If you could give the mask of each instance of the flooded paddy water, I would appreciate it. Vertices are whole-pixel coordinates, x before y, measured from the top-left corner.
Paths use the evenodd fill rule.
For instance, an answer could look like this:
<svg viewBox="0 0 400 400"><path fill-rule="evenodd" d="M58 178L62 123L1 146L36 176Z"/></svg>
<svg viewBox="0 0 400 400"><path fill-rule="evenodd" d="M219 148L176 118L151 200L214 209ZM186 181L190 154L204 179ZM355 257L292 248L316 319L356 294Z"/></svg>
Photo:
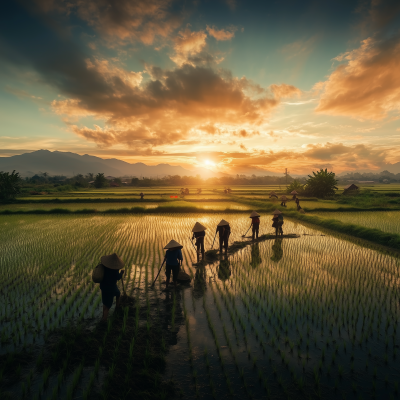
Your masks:
<svg viewBox="0 0 400 400"><path fill-rule="evenodd" d="M126 315L114 313L111 330L127 321L129 328L117 332L123 346L117 358L127 390L135 377L129 370L129 351L133 336L138 344L142 335L148 334L147 343L153 341L165 359L165 369L159 371L164 381L173 378L176 394L163 389L166 398L182 394L184 398L330 398L397 398L399 394L400 294L399 259L288 220L283 225L284 234L293 233L300 237L267 240L249 245L227 257L221 255L213 264L197 265L195 252L190 242L191 228L197 220L207 227L206 250L212 246L216 224L223 218L231 222L232 232L230 243L250 240L242 237L251 223L243 214L189 214L86 216L2 216L0 223L0 270L3 278L0 287L1 389L17 397L38 398L89 398L97 393L113 398L101 385L113 371L112 356L80 354L73 364L50 363L59 353L48 345L60 329L84 329L88 336L97 330L101 311L101 298L98 286L91 282L91 272L102 255L117 252L126 263L125 289L137 302ZM172 238L183 244L184 269L192 278L191 284L175 292L163 292L165 276L161 273L154 288L150 287L163 258L163 246ZM32 361L11 363L9 355L16 351L32 354ZM260 234L272 233L271 217L261 217ZM139 358L145 371L158 355L145 352ZM150 335L151 327L158 328L158 339ZM15 375L24 386L15 384ZM39 356L45 365L40 369ZM15 371L5 369L12 364ZM108 336L101 330L102 339ZM75 385L71 394L71 381Z"/></svg>

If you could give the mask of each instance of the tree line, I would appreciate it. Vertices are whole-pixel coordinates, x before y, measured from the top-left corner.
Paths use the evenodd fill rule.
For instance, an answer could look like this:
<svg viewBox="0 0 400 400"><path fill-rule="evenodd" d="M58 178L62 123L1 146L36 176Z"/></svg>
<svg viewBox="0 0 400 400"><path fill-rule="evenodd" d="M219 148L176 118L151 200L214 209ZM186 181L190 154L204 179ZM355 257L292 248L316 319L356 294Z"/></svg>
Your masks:
<svg viewBox="0 0 400 400"><path fill-rule="evenodd" d="M254 176L248 177L242 175L234 177L211 178L204 180L198 176L194 177L180 176L169 176L159 179L142 178L131 178L130 181L122 180L124 178L114 178L110 180L105 177L103 173L94 174L90 173L84 176L79 174L71 178L67 178L62 176L54 176L52 177L45 173L28 178L22 179L17 171L11 173L5 172L0 172L0 201L6 201L11 200L21 193L23 184L50 185L57 188L63 183L64 187L70 185L76 187L88 187L92 185L97 188L102 188L114 185L117 186L126 182L127 185L144 187L149 186L164 186L169 185L176 186L197 185L201 186L214 185L234 186L235 185L268 185L275 184L284 185L286 194L294 190L298 192L298 194L319 197L325 197L334 196L337 189L338 182L334 173L322 169L308 176L308 179L297 180L290 177L273 177L269 176L261 177ZM288 180L290 185L285 185Z"/></svg>

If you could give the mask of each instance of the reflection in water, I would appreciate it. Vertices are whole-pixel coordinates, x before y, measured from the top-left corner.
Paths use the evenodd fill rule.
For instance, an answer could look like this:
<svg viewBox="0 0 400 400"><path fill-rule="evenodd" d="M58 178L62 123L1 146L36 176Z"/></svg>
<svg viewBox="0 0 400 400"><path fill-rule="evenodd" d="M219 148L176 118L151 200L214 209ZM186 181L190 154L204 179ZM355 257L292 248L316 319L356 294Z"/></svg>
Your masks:
<svg viewBox="0 0 400 400"><path fill-rule="evenodd" d="M163 300L164 310L159 314L161 323L163 330L167 332L167 340L170 345L176 345L178 342L178 336L177 336L179 329L183 322L183 311L181 305L182 296L180 291L171 290L165 293L165 299Z"/></svg>
<svg viewBox="0 0 400 400"><path fill-rule="evenodd" d="M272 261L277 262L281 260L283 256L282 244L282 240L281 238L277 238L274 243L272 247L273 254L271 258Z"/></svg>
<svg viewBox="0 0 400 400"><path fill-rule="evenodd" d="M256 268L257 266L261 264L262 260L260 255L259 244L260 243L255 243L251 245L251 257L250 266L251 264L252 268Z"/></svg>
<svg viewBox="0 0 400 400"><path fill-rule="evenodd" d="M229 279L230 275L231 277L230 262L228 257L226 253L223 259L220 259L220 263L218 269L218 278L223 281Z"/></svg>
<svg viewBox="0 0 400 400"><path fill-rule="evenodd" d="M201 298L204 294L206 290L206 279L207 277L206 270L205 266L201 266L197 268L194 278L193 287L193 296L196 298Z"/></svg>

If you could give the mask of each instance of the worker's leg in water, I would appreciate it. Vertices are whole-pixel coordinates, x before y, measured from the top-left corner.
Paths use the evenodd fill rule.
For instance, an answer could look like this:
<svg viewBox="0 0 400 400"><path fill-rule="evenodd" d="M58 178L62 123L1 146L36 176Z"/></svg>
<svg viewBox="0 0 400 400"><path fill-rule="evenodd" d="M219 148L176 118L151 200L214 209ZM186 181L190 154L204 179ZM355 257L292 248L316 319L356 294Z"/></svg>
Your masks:
<svg viewBox="0 0 400 400"><path fill-rule="evenodd" d="M224 240L223 238L225 252L227 252L228 248L228 237L224 237Z"/></svg>
<svg viewBox="0 0 400 400"><path fill-rule="evenodd" d="M179 266L179 265L172 267L173 279L174 288L176 289L177 285L177 280L179 272L180 267Z"/></svg>
<svg viewBox="0 0 400 400"><path fill-rule="evenodd" d="M259 233L259 225L256 225L255 230L255 234L257 239L258 239Z"/></svg>
<svg viewBox="0 0 400 400"><path fill-rule="evenodd" d="M167 264L166 267L166 288L167 290L169 285L171 273L172 268L171 266Z"/></svg>
<svg viewBox="0 0 400 400"><path fill-rule="evenodd" d="M223 244L223 238L221 237L219 237L219 246L220 252L222 252Z"/></svg>
<svg viewBox="0 0 400 400"><path fill-rule="evenodd" d="M202 257L203 260L205 256L204 241L204 236L202 239L201 237L200 246Z"/></svg>
<svg viewBox="0 0 400 400"><path fill-rule="evenodd" d="M200 251L201 245L200 241L198 239L196 242L196 248L197 262L199 262Z"/></svg>
<svg viewBox="0 0 400 400"><path fill-rule="evenodd" d="M279 227L277 227L276 226L275 231L276 236L278 236Z"/></svg>
<svg viewBox="0 0 400 400"><path fill-rule="evenodd" d="M107 320L109 312L109 308L104 305L103 306L103 311L102 320L105 321Z"/></svg>
<svg viewBox="0 0 400 400"><path fill-rule="evenodd" d="M112 291L108 291L102 290L102 297L103 309L103 313L102 320L105 321L107 320L109 313L109 311L111 307L113 302L114 294Z"/></svg>
<svg viewBox="0 0 400 400"><path fill-rule="evenodd" d="M255 238L255 231L256 233L255 225L252 225L252 240L256 239Z"/></svg>

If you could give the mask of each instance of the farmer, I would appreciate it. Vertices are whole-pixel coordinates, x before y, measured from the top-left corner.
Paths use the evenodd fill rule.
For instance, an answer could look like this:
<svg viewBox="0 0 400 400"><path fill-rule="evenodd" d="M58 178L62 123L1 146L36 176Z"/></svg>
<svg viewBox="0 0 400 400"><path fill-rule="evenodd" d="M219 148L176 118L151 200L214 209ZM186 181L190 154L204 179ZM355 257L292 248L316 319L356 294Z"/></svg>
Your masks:
<svg viewBox="0 0 400 400"><path fill-rule="evenodd" d="M296 195L298 194L297 191L294 190L289 194L293 195L292 199L295 200L296 200Z"/></svg>
<svg viewBox="0 0 400 400"><path fill-rule="evenodd" d="M301 208L300 203L299 205L300 202L298 198L296 196L295 202L297 206L297 210L298 212Z"/></svg>
<svg viewBox="0 0 400 400"><path fill-rule="evenodd" d="M106 321L108 317L109 311L113 303L114 295L116 298L116 307L120 307L120 291L117 286L117 281L122 279L123 273L124 275L124 270L118 271L124 267L124 263L119 256L115 252L111 255L106 255L101 257L101 263L104 267L104 276L100 284L100 288L102 292L103 313L102 320Z"/></svg>
<svg viewBox="0 0 400 400"><path fill-rule="evenodd" d="M278 236L279 232L283 237L283 232L282 228L283 222L283 215L280 211L276 209L273 213L273 217L272 221L273 221L272 227L276 228L275 229L276 236Z"/></svg>
<svg viewBox="0 0 400 400"><path fill-rule="evenodd" d="M286 207L286 203L288 199L286 199L288 198L284 195L280 197L281 202L281 206Z"/></svg>
<svg viewBox="0 0 400 400"><path fill-rule="evenodd" d="M250 216L250 217L252 220L251 224L252 230L252 240L254 240L256 235L257 240L258 238L259 232L260 218L259 220L260 215L255 211L253 211Z"/></svg>
<svg viewBox="0 0 400 400"><path fill-rule="evenodd" d="M197 250L197 258L199 263L199 256L201 251L203 261L205 257L204 243L205 233L206 227L201 224L202 223L196 222L192 230L193 234L192 236L192 240L196 238L196 242L195 242Z"/></svg>
<svg viewBox="0 0 400 400"><path fill-rule="evenodd" d="M141 191L140 196L140 197L142 201L144 197L144 193L142 192Z"/></svg>
<svg viewBox="0 0 400 400"><path fill-rule="evenodd" d="M170 279L171 271L173 275L173 280L174 288L177 289L177 281L180 268L183 258L181 250L184 247L174 240L172 240L163 248L167 250L166 252L164 260L166 263L166 290L168 290Z"/></svg>
<svg viewBox="0 0 400 400"><path fill-rule="evenodd" d="M275 197L277 200L278 198L275 192L273 191L271 192L270 193L269 198L271 198Z"/></svg>
<svg viewBox="0 0 400 400"><path fill-rule="evenodd" d="M221 253L223 247L225 248L225 252L227 252L228 246L228 242L231 231L229 223L223 219L222 219L218 225L217 224L216 234L218 231L219 235L219 242L220 246L219 247Z"/></svg>

